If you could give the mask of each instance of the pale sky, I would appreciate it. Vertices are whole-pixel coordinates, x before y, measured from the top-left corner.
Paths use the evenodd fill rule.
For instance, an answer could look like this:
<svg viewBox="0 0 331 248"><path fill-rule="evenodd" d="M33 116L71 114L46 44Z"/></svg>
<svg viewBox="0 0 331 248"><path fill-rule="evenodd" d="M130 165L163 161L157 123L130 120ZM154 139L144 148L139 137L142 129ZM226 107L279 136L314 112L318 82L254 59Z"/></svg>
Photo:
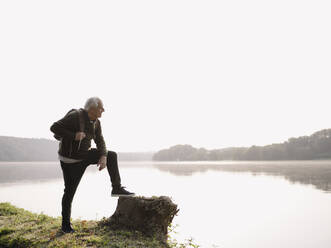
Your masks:
<svg viewBox="0 0 331 248"><path fill-rule="evenodd" d="M195 1L170 0L132 1L11 1L0 1L0 90L1 118L0 135L54 139L50 129L51 124L63 117L70 109L82 107L89 96L99 96L103 101L106 111L100 120L108 150L120 151L155 151L179 144L188 144L209 149L237 146L266 145L285 141L290 137L309 135L316 131L331 127L330 93L331 73L331 1L307 0L286 0L269 1L265 0Z"/></svg>

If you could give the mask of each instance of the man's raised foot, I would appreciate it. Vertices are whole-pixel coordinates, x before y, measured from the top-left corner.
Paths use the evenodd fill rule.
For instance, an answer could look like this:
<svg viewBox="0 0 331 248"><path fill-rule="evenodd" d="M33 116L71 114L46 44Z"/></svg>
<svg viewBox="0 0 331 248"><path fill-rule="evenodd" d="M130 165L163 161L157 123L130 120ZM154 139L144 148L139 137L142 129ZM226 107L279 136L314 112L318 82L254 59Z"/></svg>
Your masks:
<svg viewBox="0 0 331 248"><path fill-rule="evenodd" d="M115 197L122 196L135 196L135 193L131 192L128 191L124 189L126 187L120 186L116 187L113 187L111 194L111 196Z"/></svg>

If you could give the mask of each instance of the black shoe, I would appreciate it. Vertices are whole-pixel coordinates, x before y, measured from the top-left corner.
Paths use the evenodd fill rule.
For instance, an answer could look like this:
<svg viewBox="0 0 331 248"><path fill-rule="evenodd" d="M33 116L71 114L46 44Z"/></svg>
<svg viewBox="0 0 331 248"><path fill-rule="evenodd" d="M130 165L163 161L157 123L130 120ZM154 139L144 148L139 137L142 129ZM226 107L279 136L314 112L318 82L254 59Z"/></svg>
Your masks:
<svg viewBox="0 0 331 248"><path fill-rule="evenodd" d="M62 224L61 232L62 231L64 233L74 233L75 231L72 227L70 223L68 224Z"/></svg>
<svg viewBox="0 0 331 248"><path fill-rule="evenodd" d="M115 187L112 189L111 196L133 196L136 194L131 192L130 192L124 189L126 187L121 186L119 187Z"/></svg>

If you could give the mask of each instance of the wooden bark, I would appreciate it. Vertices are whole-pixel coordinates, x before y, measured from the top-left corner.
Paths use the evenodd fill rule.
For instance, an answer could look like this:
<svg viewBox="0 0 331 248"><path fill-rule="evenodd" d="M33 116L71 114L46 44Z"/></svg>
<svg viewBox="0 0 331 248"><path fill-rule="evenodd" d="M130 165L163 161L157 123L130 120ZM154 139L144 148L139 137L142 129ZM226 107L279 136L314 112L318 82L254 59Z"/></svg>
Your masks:
<svg viewBox="0 0 331 248"><path fill-rule="evenodd" d="M112 216L108 220L108 225L114 228L123 228L133 230L137 230L142 232L146 235L150 236L154 236L160 240L165 241L167 240L168 227L179 210L169 197L165 196L146 198L148 197L130 197L120 196L118 200L117 208Z"/></svg>

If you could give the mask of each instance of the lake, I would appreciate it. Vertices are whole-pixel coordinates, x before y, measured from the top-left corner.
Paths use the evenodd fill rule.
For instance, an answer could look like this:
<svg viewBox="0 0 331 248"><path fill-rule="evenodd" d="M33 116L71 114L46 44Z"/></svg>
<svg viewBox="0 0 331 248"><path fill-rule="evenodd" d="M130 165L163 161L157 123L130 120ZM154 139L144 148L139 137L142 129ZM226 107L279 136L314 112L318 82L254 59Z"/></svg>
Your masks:
<svg viewBox="0 0 331 248"><path fill-rule="evenodd" d="M138 195L149 196L170 196L180 209L173 221L176 233L171 235L180 242L192 237L195 243L205 247L238 248L291 248L295 247L306 248L331 248L331 161L292 161L272 162L261 161L257 162L233 161L209 162L132 162L118 161L123 185ZM51 216L61 216L61 202L64 186L59 162L0 162L0 200L37 213L44 213ZM90 165L82 179L76 193L72 208L72 218L89 219L98 220L112 215L115 210L118 198L111 197L111 186L107 170L98 171L96 165Z"/></svg>

